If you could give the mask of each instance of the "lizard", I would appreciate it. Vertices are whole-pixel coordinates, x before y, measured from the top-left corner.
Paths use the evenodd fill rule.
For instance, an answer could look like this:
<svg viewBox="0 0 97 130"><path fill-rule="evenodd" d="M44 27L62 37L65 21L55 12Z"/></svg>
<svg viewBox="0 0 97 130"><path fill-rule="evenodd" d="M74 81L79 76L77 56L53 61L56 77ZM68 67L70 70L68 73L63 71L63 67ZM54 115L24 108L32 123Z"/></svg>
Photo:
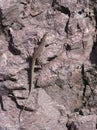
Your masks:
<svg viewBox="0 0 97 130"><path fill-rule="evenodd" d="M33 82L34 78L34 71L36 59L39 57L45 45L45 40L47 36L47 31L43 36L38 47L34 49L34 52L32 57L31 68L31 80L30 78L31 82L30 83L28 96L23 106L24 106L22 110L21 112L20 110L19 117L19 122L20 124L20 119L23 112L24 111L28 101L30 97L31 93L34 88Z"/></svg>

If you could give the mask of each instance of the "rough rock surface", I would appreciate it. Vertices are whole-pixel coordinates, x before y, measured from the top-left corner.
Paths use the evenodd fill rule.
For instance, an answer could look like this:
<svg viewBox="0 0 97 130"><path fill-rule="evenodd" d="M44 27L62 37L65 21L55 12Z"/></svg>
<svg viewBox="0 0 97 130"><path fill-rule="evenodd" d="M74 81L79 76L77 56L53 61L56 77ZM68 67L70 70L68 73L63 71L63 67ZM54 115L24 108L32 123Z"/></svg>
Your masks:
<svg viewBox="0 0 97 130"><path fill-rule="evenodd" d="M39 0L0 0L0 105L1 103L0 112L0 130L97 130L97 115L97 71L97 1L95 0ZM20 123L19 122L19 114L22 109L26 99L28 95L30 80L31 68L31 61L33 56L34 50L38 45L46 31L48 33L45 42L46 44L39 58L37 59L35 72L34 85L35 88L31 94L29 101L23 113L22 112Z"/></svg>

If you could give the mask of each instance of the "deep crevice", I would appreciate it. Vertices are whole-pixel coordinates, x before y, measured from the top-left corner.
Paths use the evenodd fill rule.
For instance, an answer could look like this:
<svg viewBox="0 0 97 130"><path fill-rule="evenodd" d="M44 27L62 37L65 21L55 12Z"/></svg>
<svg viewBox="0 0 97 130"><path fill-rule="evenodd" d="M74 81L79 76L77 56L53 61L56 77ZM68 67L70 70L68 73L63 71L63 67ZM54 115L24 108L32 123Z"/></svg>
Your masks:
<svg viewBox="0 0 97 130"><path fill-rule="evenodd" d="M73 120L71 123L68 123L66 124L67 130L78 130L78 129L75 123L74 122Z"/></svg>
<svg viewBox="0 0 97 130"><path fill-rule="evenodd" d="M14 46L13 37L10 31L11 30L7 30L9 41L8 39L9 45L8 47L10 52L14 55L20 55L21 53L21 51L19 50Z"/></svg>
<svg viewBox="0 0 97 130"><path fill-rule="evenodd" d="M6 26L4 26L2 20L4 19L1 7L0 10L0 27L1 33L5 34L5 30Z"/></svg>
<svg viewBox="0 0 97 130"><path fill-rule="evenodd" d="M69 8L67 7L65 7L61 5L57 2L55 2L57 1L53 2L52 6L54 9L55 10L61 11L60 12L65 14L69 16L70 19L70 13L71 15Z"/></svg>
<svg viewBox="0 0 97 130"><path fill-rule="evenodd" d="M51 61L57 57L57 55L55 55L51 57L48 57L47 61Z"/></svg>
<svg viewBox="0 0 97 130"><path fill-rule="evenodd" d="M97 8L95 6L94 9L94 13L96 24L96 30L97 28Z"/></svg>
<svg viewBox="0 0 97 130"><path fill-rule="evenodd" d="M90 59L89 57L91 64L93 64L97 65L97 37L96 35L96 39L93 44L92 50L90 54Z"/></svg>

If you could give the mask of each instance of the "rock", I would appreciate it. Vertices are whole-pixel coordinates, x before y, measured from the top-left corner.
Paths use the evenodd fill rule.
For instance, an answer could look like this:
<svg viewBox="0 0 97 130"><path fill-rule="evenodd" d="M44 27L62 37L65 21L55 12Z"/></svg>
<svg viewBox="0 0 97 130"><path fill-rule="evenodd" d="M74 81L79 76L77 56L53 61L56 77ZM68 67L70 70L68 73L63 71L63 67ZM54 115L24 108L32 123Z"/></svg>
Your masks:
<svg viewBox="0 0 97 130"><path fill-rule="evenodd" d="M86 116L80 117L76 120L78 121L75 121L75 123L77 127L78 130L83 130L81 129L86 130L96 130L96 116L94 115L90 115Z"/></svg>
<svg viewBox="0 0 97 130"><path fill-rule="evenodd" d="M1 105L0 112L0 129L13 130L21 129L28 130L71 130L95 130L96 128L97 101L97 66L97 35L97 2L92 0L45 0L4 0L0 0L0 101ZM31 83L31 66L34 50L38 47L45 32L48 32L47 36L45 40L45 46L35 64L34 77L34 88L31 94L30 98L26 107L30 109L25 109L21 117L21 121L18 125L18 120L19 112L22 110L30 88L29 84Z"/></svg>

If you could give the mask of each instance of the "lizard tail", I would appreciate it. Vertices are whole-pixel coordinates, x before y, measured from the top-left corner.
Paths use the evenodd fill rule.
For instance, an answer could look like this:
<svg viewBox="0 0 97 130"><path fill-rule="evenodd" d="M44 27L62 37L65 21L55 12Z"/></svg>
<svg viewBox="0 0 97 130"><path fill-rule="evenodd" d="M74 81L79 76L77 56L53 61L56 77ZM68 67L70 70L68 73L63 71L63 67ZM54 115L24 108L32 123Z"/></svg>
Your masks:
<svg viewBox="0 0 97 130"><path fill-rule="evenodd" d="M23 108L20 112L19 115L19 125L21 121L21 116L25 109L30 98L31 93L34 88L33 84L34 72L35 60L32 59L31 73L31 77L30 81L31 79L29 90L28 97L25 102L23 106Z"/></svg>

